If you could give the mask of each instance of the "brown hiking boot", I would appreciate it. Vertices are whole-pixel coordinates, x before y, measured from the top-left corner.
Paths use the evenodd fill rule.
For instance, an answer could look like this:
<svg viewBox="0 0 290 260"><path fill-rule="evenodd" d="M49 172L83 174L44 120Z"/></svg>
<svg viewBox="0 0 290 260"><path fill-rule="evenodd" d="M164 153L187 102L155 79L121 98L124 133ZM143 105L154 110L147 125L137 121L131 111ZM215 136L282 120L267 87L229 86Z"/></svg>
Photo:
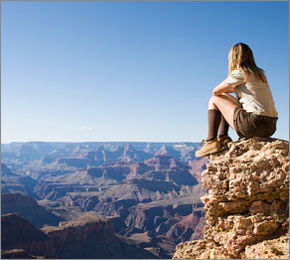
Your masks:
<svg viewBox="0 0 290 260"><path fill-rule="evenodd" d="M207 142L206 140L204 146L199 150L195 152L195 156L198 157L202 157L207 156L211 154L216 153L222 150L223 147L221 146L220 142L216 139L208 141Z"/></svg>
<svg viewBox="0 0 290 260"><path fill-rule="evenodd" d="M228 135L224 135L226 136L218 137L217 139L220 143L222 147L228 148L226 147L228 147L228 143L232 142L232 140Z"/></svg>

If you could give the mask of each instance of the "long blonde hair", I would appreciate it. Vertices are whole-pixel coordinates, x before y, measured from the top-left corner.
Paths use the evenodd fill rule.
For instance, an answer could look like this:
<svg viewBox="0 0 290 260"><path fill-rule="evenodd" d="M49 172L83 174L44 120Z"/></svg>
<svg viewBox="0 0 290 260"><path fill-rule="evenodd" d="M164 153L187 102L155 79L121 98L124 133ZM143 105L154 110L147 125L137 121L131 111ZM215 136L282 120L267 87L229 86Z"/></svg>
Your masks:
<svg viewBox="0 0 290 260"><path fill-rule="evenodd" d="M229 75L233 70L238 69L240 69L243 73L245 77L246 80L248 81L251 75L254 75L258 81L260 81L264 83L267 83L267 78L266 78L264 70L258 67L255 62L254 56L252 51L248 45L243 43L236 43L231 49L229 53L228 60L229 58Z"/></svg>

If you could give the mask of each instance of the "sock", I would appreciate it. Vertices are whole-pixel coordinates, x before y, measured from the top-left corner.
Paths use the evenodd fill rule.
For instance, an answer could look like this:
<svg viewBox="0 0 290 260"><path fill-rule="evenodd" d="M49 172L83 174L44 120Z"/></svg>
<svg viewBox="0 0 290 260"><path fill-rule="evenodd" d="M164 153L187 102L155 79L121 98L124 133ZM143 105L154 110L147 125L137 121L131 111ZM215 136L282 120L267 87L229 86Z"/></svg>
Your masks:
<svg viewBox="0 0 290 260"><path fill-rule="evenodd" d="M221 114L219 110L208 110L208 136L206 140L209 141L215 139L217 136L217 134L219 127L221 119Z"/></svg>
<svg viewBox="0 0 290 260"><path fill-rule="evenodd" d="M223 116L224 115L221 115L221 119L219 127L219 132L218 136L220 137L228 135L229 124L227 122Z"/></svg>

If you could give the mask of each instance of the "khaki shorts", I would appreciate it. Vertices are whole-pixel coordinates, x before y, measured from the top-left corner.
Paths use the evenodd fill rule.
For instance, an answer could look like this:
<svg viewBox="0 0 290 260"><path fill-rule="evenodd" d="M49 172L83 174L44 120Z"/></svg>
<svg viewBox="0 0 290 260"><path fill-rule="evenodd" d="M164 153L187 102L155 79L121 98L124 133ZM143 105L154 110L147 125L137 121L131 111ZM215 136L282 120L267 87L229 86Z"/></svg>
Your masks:
<svg viewBox="0 0 290 260"><path fill-rule="evenodd" d="M275 133L276 129L276 123L278 118L268 117L246 112L243 108L239 107L235 109L234 114L234 125L239 136L240 137L244 137L248 138L256 136L259 137L269 137Z"/></svg>

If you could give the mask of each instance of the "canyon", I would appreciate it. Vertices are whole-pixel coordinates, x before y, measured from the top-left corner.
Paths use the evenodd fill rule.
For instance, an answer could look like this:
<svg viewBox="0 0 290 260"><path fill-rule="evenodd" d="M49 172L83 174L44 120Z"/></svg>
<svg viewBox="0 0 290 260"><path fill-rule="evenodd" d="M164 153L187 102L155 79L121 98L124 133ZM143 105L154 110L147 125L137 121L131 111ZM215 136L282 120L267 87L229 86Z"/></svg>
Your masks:
<svg viewBox="0 0 290 260"><path fill-rule="evenodd" d="M23 219L36 230L53 242L53 251L49 255L59 258L73 257L82 258L131 258L129 252L141 258L170 258L174 255L176 245L181 242L192 239L202 239L205 222L205 213L200 197L205 194L206 190L201 184L201 172L206 168L207 158L197 159L194 155L199 144L193 143L126 143L122 142L100 143L64 143L29 142L21 143L2 144L2 181L1 185L2 216L10 221ZM34 251L28 246L21 247L17 243L13 246L10 242L9 247L2 245L2 254L9 258L16 255L46 257L49 253L42 251ZM93 234L110 238L108 244L101 244L107 239L92 239ZM92 248L99 248L97 254ZM7 240L2 234L2 242ZM86 248L86 255L81 248ZM10 230L10 237L14 233ZM117 249L112 251L113 246ZM17 214L12 216L8 214Z"/></svg>

